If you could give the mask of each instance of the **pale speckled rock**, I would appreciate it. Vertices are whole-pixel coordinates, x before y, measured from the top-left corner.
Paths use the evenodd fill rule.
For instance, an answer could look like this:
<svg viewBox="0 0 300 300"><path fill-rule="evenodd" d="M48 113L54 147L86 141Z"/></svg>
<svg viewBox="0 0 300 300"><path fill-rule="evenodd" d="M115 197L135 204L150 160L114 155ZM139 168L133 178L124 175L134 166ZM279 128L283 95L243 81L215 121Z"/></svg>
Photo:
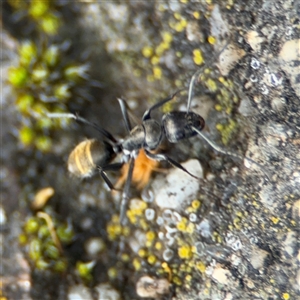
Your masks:
<svg viewBox="0 0 300 300"><path fill-rule="evenodd" d="M222 36L224 36L229 33L230 29L227 22L226 22L221 13L219 5L215 5L213 8L211 15L211 18L209 19L211 27L211 35L215 37L217 41L218 42Z"/></svg>
<svg viewBox="0 0 300 300"><path fill-rule="evenodd" d="M249 44L254 51L256 52L260 50L261 44L262 43L263 43L265 39L264 38L260 36L258 32L253 30L254 31L248 31L246 35L246 39Z"/></svg>
<svg viewBox="0 0 300 300"><path fill-rule="evenodd" d="M299 78L300 71L299 67L300 57L300 39L294 39L296 40L292 40L285 42L281 49L279 56L280 64L281 62L281 67L288 75L291 81L291 84L295 91L298 97L300 97Z"/></svg>
<svg viewBox="0 0 300 300"><path fill-rule="evenodd" d="M230 271L221 267L220 265L217 265L213 272L211 276L212 276L213 280L217 281L218 283L223 284L225 285L229 283Z"/></svg>
<svg viewBox="0 0 300 300"><path fill-rule="evenodd" d="M299 293L300 291L300 283L299 285L300 281L300 268L297 272L297 273L294 285L294 289L298 291Z"/></svg>
<svg viewBox="0 0 300 300"><path fill-rule="evenodd" d="M298 236L297 236L296 232L292 231L291 231L287 233L284 240L282 244L283 250L283 256L285 257L292 258L295 254L296 253L297 241Z"/></svg>
<svg viewBox="0 0 300 300"><path fill-rule="evenodd" d="M7 219L5 211L3 207L1 205L0 207L0 225L4 225L7 221Z"/></svg>
<svg viewBox="0 0 300 300"><path fill-rule="evenodd" d="M147 238L146 240L146 236L145 232L139 230L135 230L133 235L129 238L129 245L131 249L134 253L138 253L139 249L144 245L145 245Z"/></svg>
<svg viewBox="0 0 300 300"><path fill-rule="evenodd" d="M157 191L155 199L157 205L162 208L170 208L175 209L181 206L184 201L189 201L196 197L200 187L199 185L199 181L188 174L179 169L173 169L167 176L165 180L165 184ZM182 166L188 170L192 174L201 178L203 177L203 172L202 167L199 161L194 159L192 159L182 164Z"/></svg>
<svg viewBox="0 0 300 300"><path fill-rule="evenodd" d="M69 289L68 296L68 300L93 300L93 298L91 292L86 286L82 285L74 285L76 286L71 286Z"/></svg>
<svg viewBox="0 0 300 300"><path fill-rule="evenodd" d="M298 220L299 222L300 214L300 199L296 201L295 201L292 208L292 215L294 220Z"/></svg>
<svg viewBox="0 0 300 300"><path fill-rule="evenodd" d="M227 76L232 68L234 67L238 60L240 60L246 53L245 51L232 44L229 44L222 52L219 57L218 67L220 72L223 76Z"/></svg>
<svg viewBox="0 0 300 300"><path fill-rule="evenodd" d="M85 247L85 249L88 255L93 258L97 256L101 252L105 249L105 243L102 238L96 237L92 237L86 241L84 245Z"/></svg>
<svg viewBox="0 0 300 300"><path fill-rule="evenodd" d="M257 269L257 270L262 268L264 265L265 260L269 254L267 251L257 248L259 247L254 247L251 252L250 261L250 262L253 267L253 268Z"/></svg>
<svg viewBox="0 0 300 300"><path fill-rule="evenodd" d="M97 300L120 300L121 298L119 292L113 288L110 284L106 283L104 283L96 286L95 289L98 293L98 297Z"/></svg>
<svg viewBox="0 0 300 300"><path fill-rule="evenodd" d="M136 291L139 296L143 298L154 298L156 299L161 295L168 293L170 286L170 284L168 280L164 278L159 279L159 278L152 277L148 276L144 276L140 278L136 284Z"/></svg>

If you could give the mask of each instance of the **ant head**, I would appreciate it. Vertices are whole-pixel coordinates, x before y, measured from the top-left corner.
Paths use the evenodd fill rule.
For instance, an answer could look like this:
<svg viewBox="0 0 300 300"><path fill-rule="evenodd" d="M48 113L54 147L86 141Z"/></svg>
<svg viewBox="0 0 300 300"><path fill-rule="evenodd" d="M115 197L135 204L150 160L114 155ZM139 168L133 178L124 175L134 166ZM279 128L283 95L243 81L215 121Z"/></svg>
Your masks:
<svg viewBox="0 0 300 300"><path fill-rule="evenodd" d="M205 122L203 118L199 115L193 112L188 112L187 114L186 112L186 117L187 125L189 128L193 128L194 127L198 129L198 130L202 130L204 128L205 124Z"/></svg>

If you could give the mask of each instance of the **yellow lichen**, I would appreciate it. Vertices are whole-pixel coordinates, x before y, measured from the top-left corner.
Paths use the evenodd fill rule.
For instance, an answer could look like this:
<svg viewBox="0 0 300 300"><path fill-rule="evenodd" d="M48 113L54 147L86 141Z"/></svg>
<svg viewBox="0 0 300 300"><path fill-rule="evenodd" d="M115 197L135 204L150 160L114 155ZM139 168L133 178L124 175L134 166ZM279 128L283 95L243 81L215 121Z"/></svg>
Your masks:
<svg viewBox="0 0 300 300"><path fill-rule="evenodd" d="M208 38L208 42L212 45L214 45L216 41L216 38L212 36L209 36Z"/></svg>
<svg viewBox="0 0 300 300"><path fill-rule="evenodd" d="M215 107L216 110L219 111L219 112L223 110L223 108L220 104L216 104Z"/></svg>
<svg viewBox="0 0 300 300"><path fill-rule="evenodd" d="M163 41L169 44L172 42L173 38L172 34L169 32L162 32L162 37Z"/></svg>
<svg viewBox="0 0 300 300"><path fill-rule="evenodd" d="M187 227L186 228L186 232L190 234L192 234L193 233L195 228L195 224L191 223L188 223Z"/></svg>
<svg viewBox="0 0 300 300"><path fill-rule="evenodd" d="M121 258L122 261L125 262L129 262L130 260L130 256L126 253L122 253Z"/></svg>
<svg viewBox="0 0 300 300"><path fill-rule="evenodd" d="M144 57L148 58L152 56L153 54L153 48L149 46L145 46L142 50L142 53Z"/></svg>
<svg viewBox="0 0 300 300"><path fill-rule="evenodd" d="M278 222L280 221L280 218L272 216L271 219L272 221L275 225L279 223Z"/></svg>
<svg viewBox="0 0 300 300"><path fill-rule="evenodd" d="M212 92L216 92L218 88L217 84L216 83L213 79L209 78L205 81L205 83L208 89Z"/></svg>
<svg viewBox="0 0 300 300"><path fill-rule="evenodd" d="M122 228L120 224L119 223L115 223L111 222L107 225L106 231L107 229L108 237L110 240L114 240L119 236L120 236L122 232Z"/></svg>
<svg viewBox="0 0 300 300"><path fill-rule="evenodd" d="M200 20L200 13L197 11L193 12L193 14L194 18L198 20L199 18Z"/></svg>
<svg viewBox="0 0 300 300"><path fill-rule="evenodd" d="M107 273L109 278L113 280L117 278L118 274L118 269L114 267L112 267L108 269Z"/></svg>
<svg viewBox="0 0 300 300"><path fill-rule="evenodd" d="M156 236L155 232L151 231L150 231L146 233L146 239L150 241L153 241L154 240Z"/></svg>
<svg viewBox="0 0 300 300"><path fill-rule="evenodd" d="M290 295L288 293L284 293L283 292L282 297L284 300L289 300L290 299Z"/></svg>
<svg viewBox="0 0 300 300"><path fill-rule="evenodd" d="M153 56L150 61L152 65L157 65L158 64L160 60L158 56Z"/></svg>
<svg viewBox="0 0 300 300"><path fill-rule="evenodd" d="M173 278L173 283L179 286L182 285L182 282L180 278L176 276Z"/></svg>
<svg viewBox="0 0 300 300"><path fill-rule="evenodd" d="M140 260L136 258L134 258L133 261L133 266L136 271L139 271L140 270L142 266Z"/></svg>
<svg viewBox="0 0 300 300"><path fill-rule="evenodd" d="M180 222L178 222L176 226L179 231L186 231L187 224L187 220L186 218L182 218Z"/></svg>
<svg viewBox="0 0 300 300"><path fill-rule="evenodd" d="M191 206L195 209L197 209L201 206L201 202L198 200L193 200L191 204Z"/></svg>
<svg viewBox="0 0 300 300"><path fill-rule="evenodd" d="M196 269L200 271L202 273L204 273L206 269L206 267L203 262L199 261L196 263Z"/></svg>
<svg viewBox="0 0 300 300"><path fill-rule="evenodd" d="M157 261L157 259L155 255L149 255L149 257L147 259L148 263L152 265L156 263L155 262Z"/></svg>
<svg viewBox="0 0 300 300"><path fill-rule="evenodd" d="M153 75L155 79L161 79L162 75L162 69L159 67L154 67L153 70Z"/></svg>
<svg viewBox="0 0 300 300"><path fill-rule="evenodd" d="M138 252L139 257L143 258L146 257L147 253L145 249L139 249Z"/></svg>
<svg viewBox="0 0 300 300"><path fill-rule="evenodd" d="M176 226L179 231L185 231L186 229L186 224L183 222L179 222L179 224L178 222Z"/></svg>
<svg viewBox="0 0 300 300"><path fill-rule="evenodd" d="M193 59L195 64L198 65L204 64L203 63L204 61L201 50L199 49L194 49L193 52Z"/></svg>
<svg viewBox="0 0 300 300"><path fill-rule="evenodd" d="M185 259L190 259L192 256L192 251L190 246L186 244L184 244L184 245L178 248L178 254L180 258Z"/></svg>
<svg viewBox="0 0 300 300"><path fill-rule="evenodd" d="M157 250L161 250L162 248L162 243L160 242L156 242L154 246L155 249Z"/></svg>
<svg viewBox="0 0 300 300"><path fill-rule="evenodd" d="M161 265L163 269L164 272L167 273L168 273L168 280L171 281L172 279L172 271L168 264L165 262L164 261Z"/></svg>

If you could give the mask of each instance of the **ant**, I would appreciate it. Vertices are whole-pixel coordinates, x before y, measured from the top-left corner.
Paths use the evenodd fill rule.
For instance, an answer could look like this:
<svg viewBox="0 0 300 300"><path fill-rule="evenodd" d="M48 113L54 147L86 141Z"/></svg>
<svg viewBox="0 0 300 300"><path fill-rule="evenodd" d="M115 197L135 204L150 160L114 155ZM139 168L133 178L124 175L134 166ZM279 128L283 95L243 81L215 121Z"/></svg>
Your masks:
<svg viewBox="0 0 300 300"><path fill-rule="evenodd" d="M79 122L90 126L100 132L105 139L89 139L78 144L73 150L69 156L68 163L68 171L79 178L89 177L98 171L111 190L115 189L105 172L118 170L122 167L124 163L129 163L129 168L122 196L120 214L120 220L123 225L129 195L129 191L132 178L135 159L142 148L148 158L157 161L166 161L173 166L178 168L195 178L199 179L184 168L181 164L164 154L151 152L158 148L164 136L172 143L195 136L198 133L192 129L195 128L200 131L204 128L205 121L201 116L193 112L186 112L174 111L163 115L161 124L157 121L151 118L151 112L156 109L162 106L169 101L173 100L180 91L178 91L169 97L155 104L146 111L142 118L142 124L136 126L132 128L129 118L126 104L123 99L118 99L122 114L128 134L123 140L118 141L105 129L75 114L69 113L47 113L47 117L52 118L72 118ZM115 163L111 163L118 154L122 154L122 162Z"/></svg>
<svg viewBox="0 0 300 300"><path fill-rule="evenodd" d="M97 170L108 186L111 190L115 189L113 185L107 176L105 171L115 171L120 170L125 163L129 164L127 178L123 189L120 212L120 223L125 226L125 214L129 197L130 186L132 179L135 162L140 150L144 150L146 156L150 159L158 161L166 161L175 167L180 169L194 178L200 179L188 171L182 165L165 154L152 152L157 150L164 136L166 137L169 142L174 143L199 135L218 152L243 160L243 156L224 150L210 140L201 132L205 125L205 121L200 115L190 111L194 85L195 81L203 69L199 69L192 77L189 86L188 98L186 111L172 111L163 115L161 123L151 118L152 111L157 109L173 99L181 90L155 104L146 111L142 118L142 124L132 127L129 119L127 106L125 100L117 98L118 100L128 135L123 139L118 141L105 129L92 122L85 119L76 114L68 113L46 113L47 117L52 118L72 118L76 121L90 126L100 132L104 139L89 139L78 144L71 153L68 160L68 169L70 173L82 178L92 176ZM112 163L115 158L118 154L122 154L121 162ZM248 161L259 166L268 177L266 173L261 166L250 158L244 158Z"/></svg>

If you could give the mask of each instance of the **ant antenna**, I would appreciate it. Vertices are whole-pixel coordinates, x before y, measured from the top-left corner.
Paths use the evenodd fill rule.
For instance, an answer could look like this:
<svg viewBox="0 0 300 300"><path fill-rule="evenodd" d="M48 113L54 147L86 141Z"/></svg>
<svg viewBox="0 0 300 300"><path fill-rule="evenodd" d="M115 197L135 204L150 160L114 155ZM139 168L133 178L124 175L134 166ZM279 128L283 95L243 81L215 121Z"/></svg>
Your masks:
<svg viewBox="0 0 300 300"><path fill-rule="evenodd" d="M46 113L46 116L49 118L71 118L76 120L77 121L90 126L94 128L95 129L112 142L115 143L117 143L117 141L108 131L96 124L85 119L81 117L77 114L67 113Z"/></svg>
<svg viewBox="0 0 300 300"><path fill-rule="evenodd" d="M213 63L220 55L229 44L230 40L227 41L227 42L218 53L211 58L208 63L203 66L197 71L194 74L191 79L189 86L188 98L187 109L187 113L189 113L190 108L193 95L194 83L196 79L199 75L203 73L204 68L213 64Z"/></svg>
<svg viewBox="0 0 300 300"><path fill-rule="evenodd" d="M150 119L151 119L151 112L159 107L160 107L169 101L170 101L179 93L185 89L180 89L173 94L167 98L163 100L158 102L151 107L147 110L146 111L143 116L142 120L144 121Z"/></svg>
<svg viewBox="0 0 300 300"><path fill-rule="evenodd" d="M267 173L261 165L253 160L247 157L243 157L235 153L228 151L224 150L219 146L206 137L199 129L193 126L191 128L199 135L213 148L217 151L226 155L231 156L237 158L241 160L245 159L249 162L258 166L266 176L269 181L270 179ZM203 71L205 66L207 66L212 65L212 64L220 55L229 44L230 40L228 40L228 41L217 54L212 57L211 60L197 71L194 74L191 79L189 86L188 98L187 109L187 115L189 112L193 95L193 91L195 83L196 77L200 75Z"/></svg>
<svg viewBox="0 0 300 300"><path fill-rule="evenodd" d="M211 147L217 151L226 155L231 156L237 158L241 160L245 159L251 163L256 165L259 167L269 180L270 180L268 174L261 165L250 158L246 157L243 157L235 153L223 149L205 136L200 130L193 126L192 125L192 129L206 141Z"/></svg>
<svg viewBox="0 0 300 300"><path fill-rule="evenodd" d="M127 131L128 131L129 134L132 128L131 124L129 119L128 112L126 105L126 103L123 99L119 98L117 98L118 101L120 106L123 117Z"/></svg>

